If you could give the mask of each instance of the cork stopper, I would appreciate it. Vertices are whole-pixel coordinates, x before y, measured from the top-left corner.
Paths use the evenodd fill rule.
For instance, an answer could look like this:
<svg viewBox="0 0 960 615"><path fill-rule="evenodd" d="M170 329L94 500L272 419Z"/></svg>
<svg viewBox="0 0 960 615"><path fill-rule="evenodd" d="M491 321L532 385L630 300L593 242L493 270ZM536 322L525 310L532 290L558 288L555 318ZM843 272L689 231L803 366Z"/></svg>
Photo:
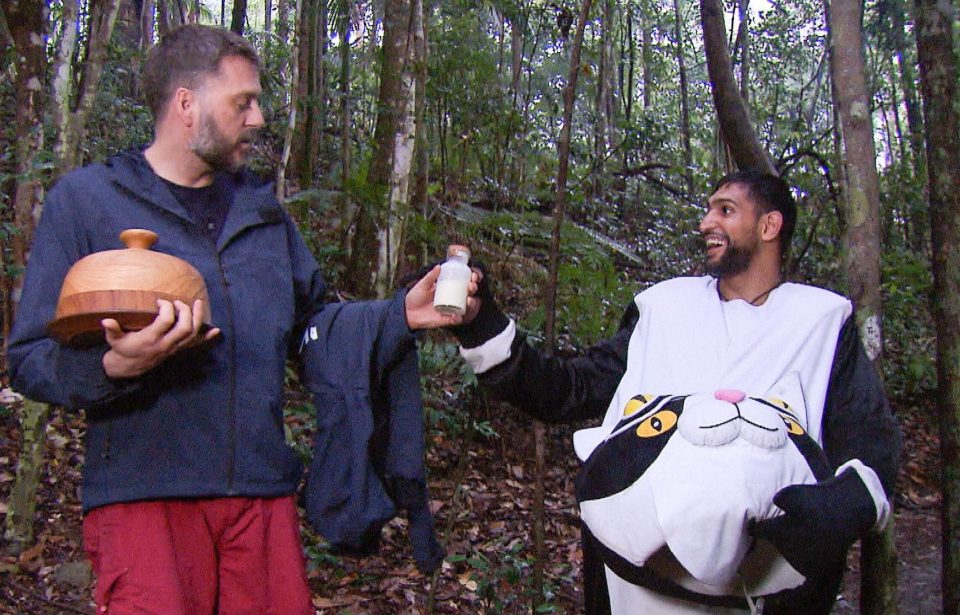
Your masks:
<svg viewBox="0 0 960 615"><path fill-rule="evenodd" d="M459 257L468 260L471 254L469 249L467 246L459 244L450 244L447 250L447 257Z"/></svg>

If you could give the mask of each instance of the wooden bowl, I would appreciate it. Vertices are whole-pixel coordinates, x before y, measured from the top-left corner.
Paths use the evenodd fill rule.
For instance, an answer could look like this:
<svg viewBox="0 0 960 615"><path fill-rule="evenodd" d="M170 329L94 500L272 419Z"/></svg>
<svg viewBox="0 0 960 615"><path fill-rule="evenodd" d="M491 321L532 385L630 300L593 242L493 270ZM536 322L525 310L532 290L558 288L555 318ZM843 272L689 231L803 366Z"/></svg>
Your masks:
<svg viewBox="0 0 960 615"><path fill-rule="evenodd" d="M123 329L131 331L142 329L151 323L158 313L157 299L179 300L192 307L194 300L203 300L203 321L206 329L210 327L209 299L204 281L200 273L187 262L174 256L149 250L158 238L156 233L143 229L127 229L118 236L127 248L93 253L77 261L68 271L63 284L54 318L48 325L49 334L62 343L81 347L96 344L103 340L102 319L109 318L117 320Z"/></svg>

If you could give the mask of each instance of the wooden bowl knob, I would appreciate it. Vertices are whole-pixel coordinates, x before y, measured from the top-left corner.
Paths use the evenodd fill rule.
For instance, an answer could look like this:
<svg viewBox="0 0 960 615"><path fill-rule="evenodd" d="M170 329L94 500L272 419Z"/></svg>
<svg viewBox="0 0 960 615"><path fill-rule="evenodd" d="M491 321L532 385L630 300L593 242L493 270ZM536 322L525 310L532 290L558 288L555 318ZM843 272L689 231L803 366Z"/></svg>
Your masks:
<svg viewBox="0 0 960 615"><path fill-rule="evenodd" d="M141 229L134 228L125 230L120 233L119 238L128 249L149 249L155 244L158 239L158 235L154 232L146 229Z"/></svg>
<svg viewBox="0 0 960 615"><path fill-rule="evenodd" d="M120 241L129 248L137 250L149 250L157 241L157 234L144 228L130 228L120 233Z"/></svg>

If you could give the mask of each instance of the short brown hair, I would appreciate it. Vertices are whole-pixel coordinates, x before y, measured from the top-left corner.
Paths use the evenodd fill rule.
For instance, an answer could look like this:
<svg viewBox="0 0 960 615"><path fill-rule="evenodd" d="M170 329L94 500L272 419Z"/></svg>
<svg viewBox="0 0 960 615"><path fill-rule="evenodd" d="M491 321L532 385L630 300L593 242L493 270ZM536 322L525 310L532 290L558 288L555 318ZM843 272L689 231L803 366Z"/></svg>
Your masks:
<svg viewBox="0 0 960 615"><path fill-rule="evenodd" d="M217 73L222 59L229 56L239 56L248 60L260 70L259 56L251 43L241 36L231 31L211 26L188 24L170 31L148 53L143 70L142 87L145 100L155 120L161 117L164 107L178 87L197 88L206 76Z"/></svg>

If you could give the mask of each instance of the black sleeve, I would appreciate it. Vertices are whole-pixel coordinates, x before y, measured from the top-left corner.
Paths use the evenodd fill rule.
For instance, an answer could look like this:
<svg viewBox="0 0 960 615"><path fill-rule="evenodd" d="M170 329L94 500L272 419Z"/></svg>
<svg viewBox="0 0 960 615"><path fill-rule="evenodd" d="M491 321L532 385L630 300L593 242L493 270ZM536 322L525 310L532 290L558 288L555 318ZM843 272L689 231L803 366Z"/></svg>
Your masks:
<svg viewBox="0 0 960 615"><path fill-rule="evenodd" d="M841 329L832 367L824 411L823 430L824 450L834 469L852 459L858 459L877 473L888 496L894 488L902 450L902 438L886 397L881 380L863 347L852 315Z"/></svg>
<svg viewBox="0 0 960 615"><path fill-rule="evenodd" d="M634 329L639 319L639 310L632 301L621 321L618 331L614 336L591 347L581 356L570 359L550 357L528 343L524 334L518 333L512 345L510 358L481 375L480 382L494 389L496 393L535 418L552 423L571 422L601 416L607 408L626 369L628 345Z"/></svg>

